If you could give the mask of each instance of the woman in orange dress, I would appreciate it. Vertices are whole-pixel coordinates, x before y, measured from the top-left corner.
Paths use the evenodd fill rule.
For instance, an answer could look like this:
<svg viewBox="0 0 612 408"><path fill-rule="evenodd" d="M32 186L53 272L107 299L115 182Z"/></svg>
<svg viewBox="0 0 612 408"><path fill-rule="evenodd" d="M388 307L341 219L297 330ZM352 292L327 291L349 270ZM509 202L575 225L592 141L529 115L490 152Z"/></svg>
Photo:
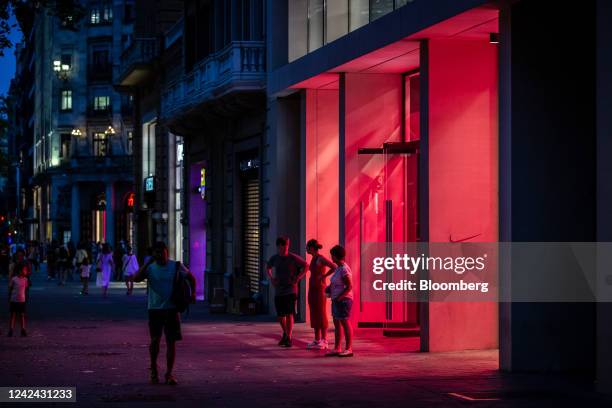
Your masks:
<svg viewBox="0 0 612 408"><path fill-rule="evenodd" d="M311 326L314 330L315 339L306 345L308 349L328 349L327 337L328 319L326 309L327 298L325 294L326 281L326 272L327 268L335 269L336 265L324 256L319 254L319 250L323 247L316 239L310 239L307 244L307 253L312 256L309 267L310 274L309 283L308 300Z"/></svg>

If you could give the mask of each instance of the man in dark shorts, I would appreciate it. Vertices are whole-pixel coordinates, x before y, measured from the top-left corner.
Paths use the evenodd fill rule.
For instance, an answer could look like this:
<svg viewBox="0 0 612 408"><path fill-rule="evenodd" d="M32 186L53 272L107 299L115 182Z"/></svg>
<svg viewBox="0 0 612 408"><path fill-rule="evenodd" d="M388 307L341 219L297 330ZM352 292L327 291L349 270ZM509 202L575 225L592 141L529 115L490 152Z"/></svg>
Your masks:
<svg viewBox="0 0 612 408"><path fill-rule="evenodd" d="M278 346L288 347L292 347L292 334L298 289L298 282L305 276L307 264L305 260L296 254L289 252L289 238L285 237L278 237L276 243L278 253L269 259L266 266L266 271L275 289L275 307L277 312L278 320L282 328L283 334ZM275 275L271 274L274 267Z"/></svg>
<svg viewBox="0 0 612 408"><path fill-rule="evenodd" d="M179 262L169 260L167 246L162 242L157 242L154 247L153 257L130 279L139 282L148 279L148 305L149 327L151 342L150 346L151 372L150 381L155 384L159 383L157 361L162 333L165 335L167 348L167 370L165 376L165 384L176 385L177 381L173 375L176 349L176 342L182 339L179 314L172 300L173 285L177 270L189 280L192 288L192 302L195 302L196 284L195 277Z"/></svg>

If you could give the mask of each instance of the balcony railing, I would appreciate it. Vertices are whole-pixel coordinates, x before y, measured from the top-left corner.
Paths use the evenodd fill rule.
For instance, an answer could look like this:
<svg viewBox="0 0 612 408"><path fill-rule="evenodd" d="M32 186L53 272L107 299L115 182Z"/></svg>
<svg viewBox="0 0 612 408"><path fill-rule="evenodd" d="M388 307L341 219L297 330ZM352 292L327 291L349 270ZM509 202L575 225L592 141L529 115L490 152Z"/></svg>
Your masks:
<svg viewBox="0 0 612 408"><path fill-rule="evenodd" d="M152 69L151 63L158 55L158 42L156 38L137 38L132 43L121 55L121 62L117 84L124 86L133 86L138 84Z"/></svg>
<svg viewBox="0 0 612 408"><path fill-rule="evenodd" d="M263 90L265 86L265 46L263 41L247 41L245 42L233 42L219 52L211 55L197 64L192 71L170 85L162 92L162 117L169 117L230 92L244 90Z"/></svg>
<svg viewBox="0 0 612 408"><path fill-rule="evenodd" d="M73 156L70 160L69 167L74 170L79 172L94 171L100 170L103 173L107 173L112 169L121 172L131 172L132 168L133 160L131 155L121 154L123 155L111 155L101 156L88 155L86 156Z"/></svg>
<svg viewBox="0 0 612 408"><path fill-rule="evenodd" d="M98 107L97 109L96 107L89 105L87 113L88 117L93 118L107 118L111 116L112 114L112 107L113 106L109 105L103 108Z"/></svg>

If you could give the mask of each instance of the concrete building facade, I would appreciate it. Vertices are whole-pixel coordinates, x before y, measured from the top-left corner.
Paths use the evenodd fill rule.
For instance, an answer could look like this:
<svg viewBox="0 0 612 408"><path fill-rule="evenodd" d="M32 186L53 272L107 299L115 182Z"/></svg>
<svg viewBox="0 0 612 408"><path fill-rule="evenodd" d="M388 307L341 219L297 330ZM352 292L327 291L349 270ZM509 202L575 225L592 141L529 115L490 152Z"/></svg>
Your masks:
<svg viewBox="0 0 612 408"><path fill-rule="evenodd" d="M454 242L468 236L472 242L595 241L608 240L608 172L606 156L610 129L605 112L611 105L608 56L602 46L610 41L610 29L604 22L612 10L605 1L590 1L571 7L548 1L361 1L357 0L332 2L288 0L267 2L268 121L264 172L278 177L264 188L263 215L271 219L265 255L272 254L271 236L288 234L301 250L306 240L315 236L328 248L338 242L346 246L355 281L360 279L363 242ZM417 308L407 303L400 312L361 300L353 319L358 327L394 327L418 330L421 351L442 351L500 347L500 369L511 371L579 372L595 379L603 391L611 389L609 304L579 303L420 303ZM511 280L528 277L534 271L509 267L500 271L501 290L512 292ZM543 41L543 32L550 39L568 31L573 31L569 41ZM398 179L394 169L403 169ZM574 50L568 60L566 50Z"/></svg>
<svg viewBox="0 0 612 408"><path fill-rule="evenodd" d="M61 22L58 17L44 11L36 13L31 38L35 55L34 79L33 162L33 217L36 221L29 233L29 238L42 241L75 242L84 241L107 242L114 245L120 241L133 241L133 204L132 155L133 126L131 120L132 101L113 90L113 78L117 75L119 55L131 44L135 5L130 0L84 1L85 18L74 23L70 18Z"/></svg>

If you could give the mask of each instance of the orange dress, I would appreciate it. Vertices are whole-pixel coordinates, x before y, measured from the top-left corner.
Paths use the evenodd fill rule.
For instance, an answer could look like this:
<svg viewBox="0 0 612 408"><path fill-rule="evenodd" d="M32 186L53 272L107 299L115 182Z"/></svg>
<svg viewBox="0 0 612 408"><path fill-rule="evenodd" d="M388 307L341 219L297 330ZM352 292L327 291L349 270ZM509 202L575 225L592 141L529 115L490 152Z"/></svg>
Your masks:
<svg viewBox="0 0 612 408"><path fill-rule="evenodd" d="M312 329L327 329L328 325L328 318L326 308L327 298L325 295L325 283L322 279L326 269L326 265L329 261L325 262L325 258L320 255L312 257L309 267L310 274L309 283L308 300L310 315L310 324Z"/></svg>

